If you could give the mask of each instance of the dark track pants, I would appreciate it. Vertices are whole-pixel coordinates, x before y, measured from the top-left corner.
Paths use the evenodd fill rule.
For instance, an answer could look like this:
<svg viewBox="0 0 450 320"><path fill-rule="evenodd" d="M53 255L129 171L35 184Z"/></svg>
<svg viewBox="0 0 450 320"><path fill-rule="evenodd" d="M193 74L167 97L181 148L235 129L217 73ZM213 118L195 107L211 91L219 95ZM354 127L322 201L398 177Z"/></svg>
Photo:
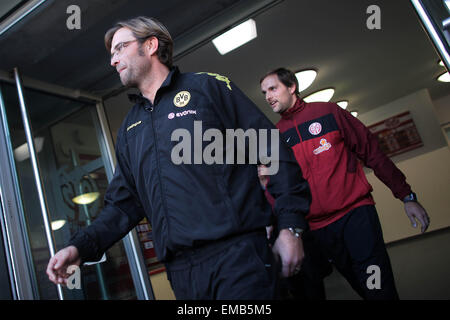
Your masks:
<svg viewBox="0 0 450 320"><path fill-rule="evenodd" d="M332 267L325 255L323 255L322 251L316 240L309 229L302 234L303 245L305 256L302 265L300 273L288 278L281 278L279 282L280 294L280 299L287 300L326 300L325 288L323 279L332 272Z"/></svg>
<svg viewBox="0 0 450 320"><path fill-rule="evenodd" d="M387 253L378 216L374 205L366 205L357 208L351 211L342 218L323 228L312 231L324 251L332 261L338 271L345 277L352 287L363 299L372 300L394 300L398 299L398 295L395 285L394 278L389 257ZM371 266L375 266L379 267L380 282L380 289L374 287L377 272Z"/></svg>
<svg viewBox="0 0 450 320"><path fill-rule="evenodd" d="M176 256L174 260L166 264L168 277L177 299L201 299L205 300L218 299L222 300L243 299L262 299L267 300L276 298L276 287L279 268L277 266L267 240L265 229L260 231L234 237L224 240L214 242L197 249L189 249Z"/></svg>

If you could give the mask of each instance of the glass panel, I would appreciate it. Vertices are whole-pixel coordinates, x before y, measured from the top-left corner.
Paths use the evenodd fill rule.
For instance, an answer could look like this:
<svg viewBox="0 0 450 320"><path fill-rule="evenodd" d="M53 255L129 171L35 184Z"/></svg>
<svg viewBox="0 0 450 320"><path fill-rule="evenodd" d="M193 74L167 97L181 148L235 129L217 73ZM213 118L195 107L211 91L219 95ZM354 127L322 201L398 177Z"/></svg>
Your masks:
<svg viewBox="0 0 450 320"><path fill-rule="evenodd" d="M5 252L5 248L3 240L3 235L2 228L0 228L0 300L12 300L11 286L10 283L9 274L6 257ZM0 205L0 215L3 216L2 205ZM0 204L3 202L0 196Z"/></svg>
<svg viewBox="0 0 450 320"><path fill-rule="evenodd" d="M149 275L158 274L156 273L164 272L165 270L164 264L157 259L153 243L152 228L147 219L148 218L144 218L137 227L137 230L140 242L141 248L145 261Z"/></svg>
<svg viewBox="0 0 450 320"><path fill-rule="evenodd" d="M73 233L94 221L103 206L103 197L108 184L96 130L97 119L94 105L53 96L30 90L24 90L25 100L31 121L47 203L57 250L63 248ZM40 299L57 299L56 286L49 281L45 272L49 257L49 253L32 170L26 143L15 86L1 83L8 120L24 208L35 273L35 280L38 284ZM106 254L106 262L81 268L81 290L64 288L64 299L136 299L136 294L123 244L119 241ZM76 197L88 193L92 195L91 202L77 202Z"/></svg>

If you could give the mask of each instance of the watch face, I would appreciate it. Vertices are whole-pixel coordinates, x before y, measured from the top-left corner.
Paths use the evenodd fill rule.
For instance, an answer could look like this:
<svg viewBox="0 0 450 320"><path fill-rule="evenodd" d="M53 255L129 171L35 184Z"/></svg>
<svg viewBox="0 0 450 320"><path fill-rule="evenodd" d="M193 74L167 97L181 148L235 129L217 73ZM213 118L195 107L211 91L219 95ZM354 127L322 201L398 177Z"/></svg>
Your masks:
<svg viewBox="0 0 450 320"><path fill-rule="evenodd" d="M409 194L409 195L405 197L404 201L417 201L417 197L415 193L413 193Z"/></svg>

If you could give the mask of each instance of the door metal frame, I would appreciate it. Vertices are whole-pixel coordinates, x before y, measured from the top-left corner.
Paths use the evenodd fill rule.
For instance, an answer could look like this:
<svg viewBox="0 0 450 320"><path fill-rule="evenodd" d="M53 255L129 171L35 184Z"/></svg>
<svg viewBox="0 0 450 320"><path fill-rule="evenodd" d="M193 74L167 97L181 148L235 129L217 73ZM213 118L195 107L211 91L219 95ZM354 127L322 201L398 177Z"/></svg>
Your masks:
<svg viewBox="0 0 450 320"><path fill-rule="evenodd" d="M446 40L441 33L439 29L435 24L429 13L421 0L410 0L420 19L424 27L432 41L436 49L440 55L448 71L450 71L450 52L446 49L448 49L448 45L446 45Z"/></svg>
<svg viewBox="0 0 450 320"><path fill-rule="evenodd" d="M11 16L7 17L4 21L0 23L0 35L1 35L7 31L23 19L29 14L43 4L43 3L48 0L30 0L20 8L14 12Z"/></svg>
<svg viewBox="0 0 450 320"><path fill-rule="evenodd" d="M11 279L11 286L15 299L39 299L36 279L34 277L33 262L30 251L29 241L26 232L26 225L23 219L24 215L17 176L10 138L6 114L3 114L5 109L1 95L0 96L1 121L0 126L0 142L4 140L5 144L0 143L0 166L1 170L0 177L3 214L1 221L4 229L4 238L5 248L8 248L7 256ZM0 71L0 80L11 83L19 84L24 87L34 89L49 94L85 102L89 102L96 105L96 109L99 125L97 129L99 137L103 137L99 142L109 182L112 178L116 160L115 157L113 140L105 112L102 98L79 90L74 90L19 76L18 68L14 70L14 80L8 73ZM150 300L154 299L153 291L136 230L134 229L122 239L127 257L137 297L141 300ZM45 199L40 195L41 208L44 216L46 212ZM37 161L34 169L35 177L39 174ZM62 290L58 289L58 298L63 299ZM26 111L25 101L22 94L21 103ZM33 137L31 133L27 140L34 144ZM50 245L49 235L47 231L47 239ZM31 149L30 156L35 156ZM52 256L55 250L50 249ZM26 117L22 110L22 117Z"/></svg>
<svg viewBox="0 0 450 320"><path fill-rule="evenodd" d="M18 300L30 300L37 296L37 284L34 278L34 270L31 255L24 217L20 191L17 188L19 184L12 149L2 92L0 87L0 186L2 213L1 218L1 225L3 233L3 238L8 268L13 299Z"/></svg>

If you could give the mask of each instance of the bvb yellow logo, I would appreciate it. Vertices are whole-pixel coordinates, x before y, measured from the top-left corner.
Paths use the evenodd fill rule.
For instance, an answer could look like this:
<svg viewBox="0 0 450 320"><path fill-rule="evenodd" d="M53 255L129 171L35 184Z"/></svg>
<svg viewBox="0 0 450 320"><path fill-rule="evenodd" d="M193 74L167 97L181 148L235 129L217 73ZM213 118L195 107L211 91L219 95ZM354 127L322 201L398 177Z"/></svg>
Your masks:
<svg viewBox="0 0 450 320"><path fill-rule="evenodd" d="M173 102L176 107L184 107L189 103L191 96L189 92L187 91L182 91L178 93L175 95Z"/></svg>

